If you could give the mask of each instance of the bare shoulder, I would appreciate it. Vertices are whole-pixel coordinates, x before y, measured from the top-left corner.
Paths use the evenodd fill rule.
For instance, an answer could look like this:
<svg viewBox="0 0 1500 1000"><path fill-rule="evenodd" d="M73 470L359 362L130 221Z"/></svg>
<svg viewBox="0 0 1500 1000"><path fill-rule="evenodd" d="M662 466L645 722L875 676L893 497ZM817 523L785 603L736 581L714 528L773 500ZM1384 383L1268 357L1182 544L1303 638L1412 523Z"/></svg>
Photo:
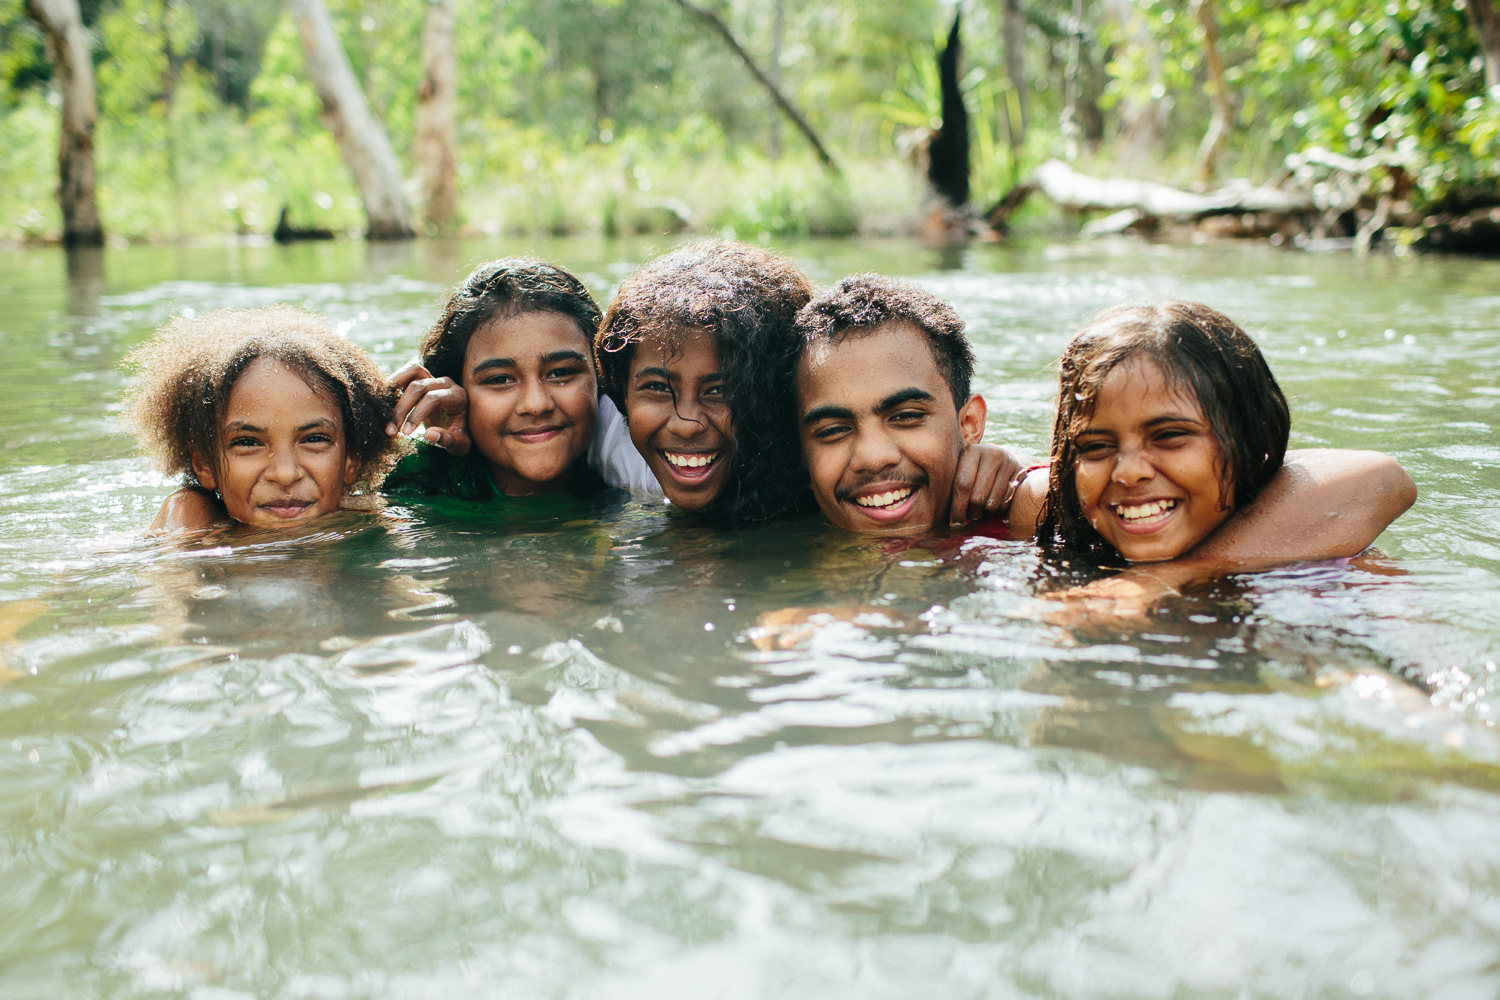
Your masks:
<svg viewBox="0 0 1500 1000"><path fill-rule="evenodd" d="M195 487L184 487L168 497L149 529L147 534L165 534L180 531L202 530L228 521L228 515L221 503L208 491Z"/></svg>
<svg viewBox="0 0 1500 1000"><path fill-rule="evenodd" d="M1290 486L1298 481L1339 486L1356 492L1349 494L1359 502L1375 504L1394 517L1408 509L1416 500L1417 488L1410 476L1394 458L1379 451L1343 449L1298 449L1287 451L1284 467Z"/></svg>
<svg viewBox="0 0 1500 1000"><path fill-rule="evenodd" d="M1008 524L1012 537L1019 538L1035 536L1048 490L1049 472L1046 467L1031 470L1018 488L1010 509Z"/></svg>

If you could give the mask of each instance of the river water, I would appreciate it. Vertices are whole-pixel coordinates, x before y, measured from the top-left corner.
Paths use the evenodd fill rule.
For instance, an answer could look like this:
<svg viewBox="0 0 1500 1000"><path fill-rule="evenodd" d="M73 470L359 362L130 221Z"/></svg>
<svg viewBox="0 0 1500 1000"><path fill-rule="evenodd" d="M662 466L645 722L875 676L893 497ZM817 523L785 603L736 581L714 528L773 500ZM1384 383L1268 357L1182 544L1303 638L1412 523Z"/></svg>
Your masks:
<svg viewBox="0 0 1500 1000"><path fill-rule="evenodd" d="M803 243L784 247L821 282L866 268L912 276L955 303L975 339L992 440L1044 451L1057 354L1082 318L1107 304L1168 296L1203 299L1254 333L1294 403L1293 445L1377 448L1397 456L1418 482L1421 498L1365 558L1237 577L1172 602L1145 623L1058 619L1035 597L1050 573L1028 544L988 540L901 548L861 541L813 522L714 532L647 503L519 504L501 521L438 505L335 518L308 537L194 551L140 536L171 484L140 460L120 419L118 359L173 312L293 300L325 312L390 370L410 357L443 289L483 258L528 250L575 267L601 297L658 245L564 241L138 249L68 258L55 250L0 251L0 971L0 997L720 997L1494 997L1500 988L1500 746L1491 727L1500 644L1500 261L1314 255L1241 247L1162 248L1123 243L932 252L910 243Z"/></svg>

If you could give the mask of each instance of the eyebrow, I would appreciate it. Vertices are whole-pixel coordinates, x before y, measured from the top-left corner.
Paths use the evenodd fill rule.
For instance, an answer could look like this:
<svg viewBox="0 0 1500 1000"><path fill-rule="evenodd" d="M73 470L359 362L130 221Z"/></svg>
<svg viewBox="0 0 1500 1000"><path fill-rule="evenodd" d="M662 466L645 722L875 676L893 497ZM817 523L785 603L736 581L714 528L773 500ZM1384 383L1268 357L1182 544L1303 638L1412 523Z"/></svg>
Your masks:
<svg viewBox="0 0 1500 1000"><path fill-rule="evenodd" d="M826 419L839 419L852 421L856 418L854 412L848 408L832 405L824 405L810 411L803 417L801 422L805 427Z"/></svg>
<svg viewBox="0 0 1500 1000"><path fill-rule="evenodd" d="M581 362L586 360L583 354L575 350L567 349L562 349L545 355L540 359L543 365L553 364L561 361L570 360Z"/></svg>
<svg viewBox="0 0 1500 1000"><path fill-rule="evenodd" d="M246 431L254 433L265 433L265 428L254 425L244 421L231 421L225 425L225 431ZM318 427L332 427L336 424L330 419L323 416L295 428L298 433Z"/></svg>
<svg viewBox="0 0 1500 1000"><path fill-rule="evenodd" d="M496 368L513 368L518 366L514 358L504 357L489 358L479 363L472 369L471 374L477 374L483 371Z"/></svg>
<svg viewBox="0 0 1500 1000"><path fill-rule="evenodd" d="M896 392L883 399L873 408L873 412L878 414L897 407L906 403L920 401L929 401L935 398L931 393L916 387L911 387Z"/></svg>
<svg viewBox="0 0 1500 1000"><path fill-rule="evenodd" d="M1202 419L1186 415L1168 414L1147 420L1142 426L1150 428L1165 424L1179 423L1200 424L1206 423ZM1076 437L1092 434L1109 434L1114 432L1108 430L1086 427L1074 433Z"/></svg>
<svg viewBox="0 0 1500 1000"><path fill-rule="evenodd" d="M661 367L646 367L635 372L631 377L637 379L648 375L670 380L675 377L671 371ZM701 382L722 381L724 377L723 372L710 372L702 377Z"/></svg>

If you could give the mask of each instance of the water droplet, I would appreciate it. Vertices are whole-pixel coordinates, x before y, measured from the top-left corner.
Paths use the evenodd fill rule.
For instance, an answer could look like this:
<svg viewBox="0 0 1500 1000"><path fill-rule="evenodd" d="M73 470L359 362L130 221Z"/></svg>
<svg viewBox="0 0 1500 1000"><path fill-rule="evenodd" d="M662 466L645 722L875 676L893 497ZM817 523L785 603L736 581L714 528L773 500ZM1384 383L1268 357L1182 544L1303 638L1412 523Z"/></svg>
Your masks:
<svg viewBox="0 0 1500 1000"><path fill-rule="evenodd" d="M39 763L40 757L39 750L34 749L29 752L28 757L29 761L34 764Z"/></svg>
<svg viewBox="0 0 1500 1000"><path fill-rule="evenodd" d="M520 655L523 651L523 647L519 645L509 645L507 652L512 655Z"/></svg>
<svg viewBox="0 0 1500 1000"><path fill-rule="evenodd" d="M708 632L714 631L715 625L711 622L704 622L704 630Z"/></svg>
<svg viewBox="0 0 1500 1000"><path fill-rule="evenodd" d="M1358 996L1366 996L1373 992L1374 986L1374 976L1367 971L1362 970L1351 977L1350 986L1351 992Z"/></svg>

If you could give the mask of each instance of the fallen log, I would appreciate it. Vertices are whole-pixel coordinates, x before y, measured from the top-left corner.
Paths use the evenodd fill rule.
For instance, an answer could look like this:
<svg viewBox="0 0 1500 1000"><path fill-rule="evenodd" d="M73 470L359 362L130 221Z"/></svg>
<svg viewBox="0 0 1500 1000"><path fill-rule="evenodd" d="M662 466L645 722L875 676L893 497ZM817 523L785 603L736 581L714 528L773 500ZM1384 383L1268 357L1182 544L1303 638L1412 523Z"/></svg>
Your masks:
<svg viewBox="0 0 1500 1000"><path fill-rule="evenodd" d="M1151 181L1093 177L1081 174L1059 160L1048 161L1039 166L1029 179L1016 188L986 214L986 221L997 230L1003 229L1007 219L1035 191L1062 207L1078 211L1106 211L1119 213L1131 210L1139 213L1139 220L1190 222L1217 215L1256 213L1295 215L1317 210L1311 195L1303 190L1256 186L1235 181L1209 193L1194 193Z"/></svg>

